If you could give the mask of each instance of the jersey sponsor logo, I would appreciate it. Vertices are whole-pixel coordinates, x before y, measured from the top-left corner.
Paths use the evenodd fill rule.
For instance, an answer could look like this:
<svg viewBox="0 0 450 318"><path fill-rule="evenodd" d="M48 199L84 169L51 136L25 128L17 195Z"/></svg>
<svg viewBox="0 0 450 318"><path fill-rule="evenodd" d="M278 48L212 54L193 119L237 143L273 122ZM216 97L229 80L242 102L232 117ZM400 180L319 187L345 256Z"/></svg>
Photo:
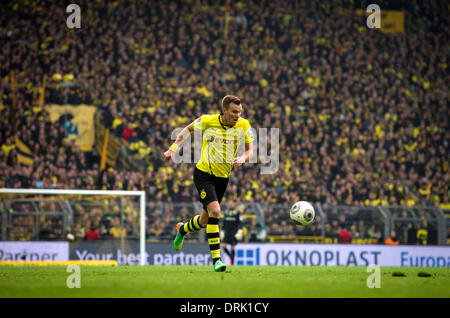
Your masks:
<svg viewBox="0 0 450 318"><path fill-rule="evenodd" d="M232 144L237 143L237 140L232 140L221 138L215 138L214 141L215 143L228 144Z"/></svg>

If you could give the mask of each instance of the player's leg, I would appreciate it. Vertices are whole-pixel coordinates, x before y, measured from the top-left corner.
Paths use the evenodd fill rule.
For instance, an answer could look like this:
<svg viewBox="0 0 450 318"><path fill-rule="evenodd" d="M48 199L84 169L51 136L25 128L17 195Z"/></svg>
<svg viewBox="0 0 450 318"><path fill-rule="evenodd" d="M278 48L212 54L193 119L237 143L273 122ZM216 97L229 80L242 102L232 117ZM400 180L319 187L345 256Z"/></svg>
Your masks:
<svg viewBox="0 0 450 318"><path fill-rule="evenodd" d="M235 245L232 244L231 247L231 258L230 256L231 260L231 264L234 264L235 254Z"/></svg>
<svg viewBox="0 0 450 318"><path fill-rule="evenodd" d="M227 267L222 263L220 253L220 237L219 220L221 212L220 205L228 184L228 178L222 178L214 177L214 191L211 191L216 198L216 200L211 202L207 204L208 218L208 222L206 230L207 234L208 241L213 261L215 271L224 271Z"/></svg>
<svg viewBox="0 0 450 318"><path fill-rule="evenodd" d="M207 237L212 259L213 261L215 271L224 271L227 267L221 262L220 247L219 219L220 215L220 205L218 201L214 201L207 204L208 216L208 222L206 228Z"/></svg>
<svg viewBox="0 0 450 318"><path fill-rule="evenodd" d="M203 205L204 209L207 213L202 213L199 218L200 224L205 225L206 222L206 231L211 254L213 261L215 271L224 271L227 267L221 262L220 255L220 237L219 228L220 204L228 182L228 178L217 178L195 168L194 173L194 183L198 191L200 197L200 201Z"/></svg>
<svg viewBox="0 0 450 318"><path fill-rule="evenodd" d="M225 235L223 235L223 241L222 239L223 245L222 243L223 250L228 256L230 260L230 265L233 265L233 258L234 260L233 251L233 245L235 242L234 234L230 231L225 231Z"/></svg>
<svg viewBox="0 0 450 318"><path fill-rule="evenodd" d="M206 228L208 221L208 214L207 205L211 202L217 200L216 192L215 191L214 178L210 175L195 168L193 180L200 197L200 202L202 203L203 207L202 211L198 220L199 223L202 228Z"/></svg>
<svg viewBox="0 0 450 318"><path fill-rule="evenodd" d="M208 221L208 214L207 209L208 208L204 207L200 215L199 221L200 225L202 228L206 228Z"/></svg>
<svg viewBox="0 0 450 318"><path fill-rule="evenodd" d="M180 229L180 234L184 236L185 234L199 231L201 228L205 228L207 223L207 212L203 209L200 215L197 215L192 218L187 222L183 224L183 225ZM206 213L206 221L205 223L204 216ZM203 221L202 219L203 216Z"/></svg>
<svg viewBox="0 0 450 318"><path fill-rule="evenodd" d="M175 251L181 250L184 240L184 238L187 233L191 233L196 232L203 228L206 228L207 220L207 212L203 209L200 215L195 216L185 223L181 222L177 224L177 229L176 227L177 234L174 241L174 247ZM206 214L206 220L204 219Z"/></svg>
<svg viewBox="0 0 450 318"><path fill-rule="evenodd" d="M232 258L232 255L228 249L228 244L224 242L222 242L222 247L223 251L227 254L231 261Z"/></svg>
<svg viewBox="0 0 450 318"><path fill-rule="evenodd" d="M205 200L211 200L207 194L213 192L214 192L214 185L212 179L207 179L209 178L195 169L193 179L194 183L198 191L200 196L200 200L203 204L203 209L200 215L197 215L185 223L181 223L181 222L177 224L177 234L174 240L174 247L175 251L180 251L183 244L184 238L186 234L198 231L202 228L206 228L208 217L207 209ZM213 198L215 200L215 194Z"/></svg>

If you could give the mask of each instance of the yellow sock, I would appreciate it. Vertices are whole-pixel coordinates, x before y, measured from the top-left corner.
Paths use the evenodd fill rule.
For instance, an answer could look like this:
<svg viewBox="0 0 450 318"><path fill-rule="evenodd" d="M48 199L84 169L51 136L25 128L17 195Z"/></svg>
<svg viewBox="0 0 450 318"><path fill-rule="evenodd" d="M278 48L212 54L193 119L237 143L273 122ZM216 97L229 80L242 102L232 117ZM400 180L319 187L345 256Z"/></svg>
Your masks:
<svg viewBox="0 0 450 318"><path fill-rule="evenodd" d="M201 227L199 221L200 215L197 215L195 216L183 225L183 227L181 227L180 232L183 235L187 234L185 233L190 233L195 232L201 229Z"/></svg>
<svg viewBox="0 0 450 318"><path fill-rule="evenodd" d="M206 227L206 231L210 250L213 261L213 265L219 258L220 260L220 242L219 227L218 222L219 224L219 219L217 218L213 218L209 217L208 219L208 223Z"/></svg>

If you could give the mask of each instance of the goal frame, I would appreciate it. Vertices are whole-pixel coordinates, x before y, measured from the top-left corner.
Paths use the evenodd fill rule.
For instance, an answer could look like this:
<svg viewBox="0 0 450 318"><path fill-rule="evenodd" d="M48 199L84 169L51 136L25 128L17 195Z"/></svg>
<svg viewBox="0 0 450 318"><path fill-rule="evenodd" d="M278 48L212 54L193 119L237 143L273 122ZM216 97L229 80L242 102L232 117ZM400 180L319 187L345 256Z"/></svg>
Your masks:
<svg viewBox="0 0 450 318"><path fill-rule="evenodd" d="M0 194L52 194L56 195L60 194L65 195L90 195L94 196L99 195L131 196L138 196L140 200L140 245L140 264L141 266L145 265L145 247L146 243L145 222L145 217L146 213L145 208L145 200L146 198L145 191L117 190L91 190L69 189L42 189L4 188L0 190Z"/></svg>

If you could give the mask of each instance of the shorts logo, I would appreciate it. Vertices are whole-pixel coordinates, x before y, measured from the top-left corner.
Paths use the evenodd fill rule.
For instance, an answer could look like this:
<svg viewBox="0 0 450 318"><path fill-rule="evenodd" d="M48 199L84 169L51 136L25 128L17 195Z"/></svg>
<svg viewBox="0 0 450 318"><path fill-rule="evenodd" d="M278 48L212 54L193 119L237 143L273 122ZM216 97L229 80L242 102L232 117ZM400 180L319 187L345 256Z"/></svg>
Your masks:
<svg viewBox="0 0 450 318"><path fill-rule="evenodd" d="M200 194L201 199L204 199L206 197L206 193L204 189L203 189Z"/></svg>

